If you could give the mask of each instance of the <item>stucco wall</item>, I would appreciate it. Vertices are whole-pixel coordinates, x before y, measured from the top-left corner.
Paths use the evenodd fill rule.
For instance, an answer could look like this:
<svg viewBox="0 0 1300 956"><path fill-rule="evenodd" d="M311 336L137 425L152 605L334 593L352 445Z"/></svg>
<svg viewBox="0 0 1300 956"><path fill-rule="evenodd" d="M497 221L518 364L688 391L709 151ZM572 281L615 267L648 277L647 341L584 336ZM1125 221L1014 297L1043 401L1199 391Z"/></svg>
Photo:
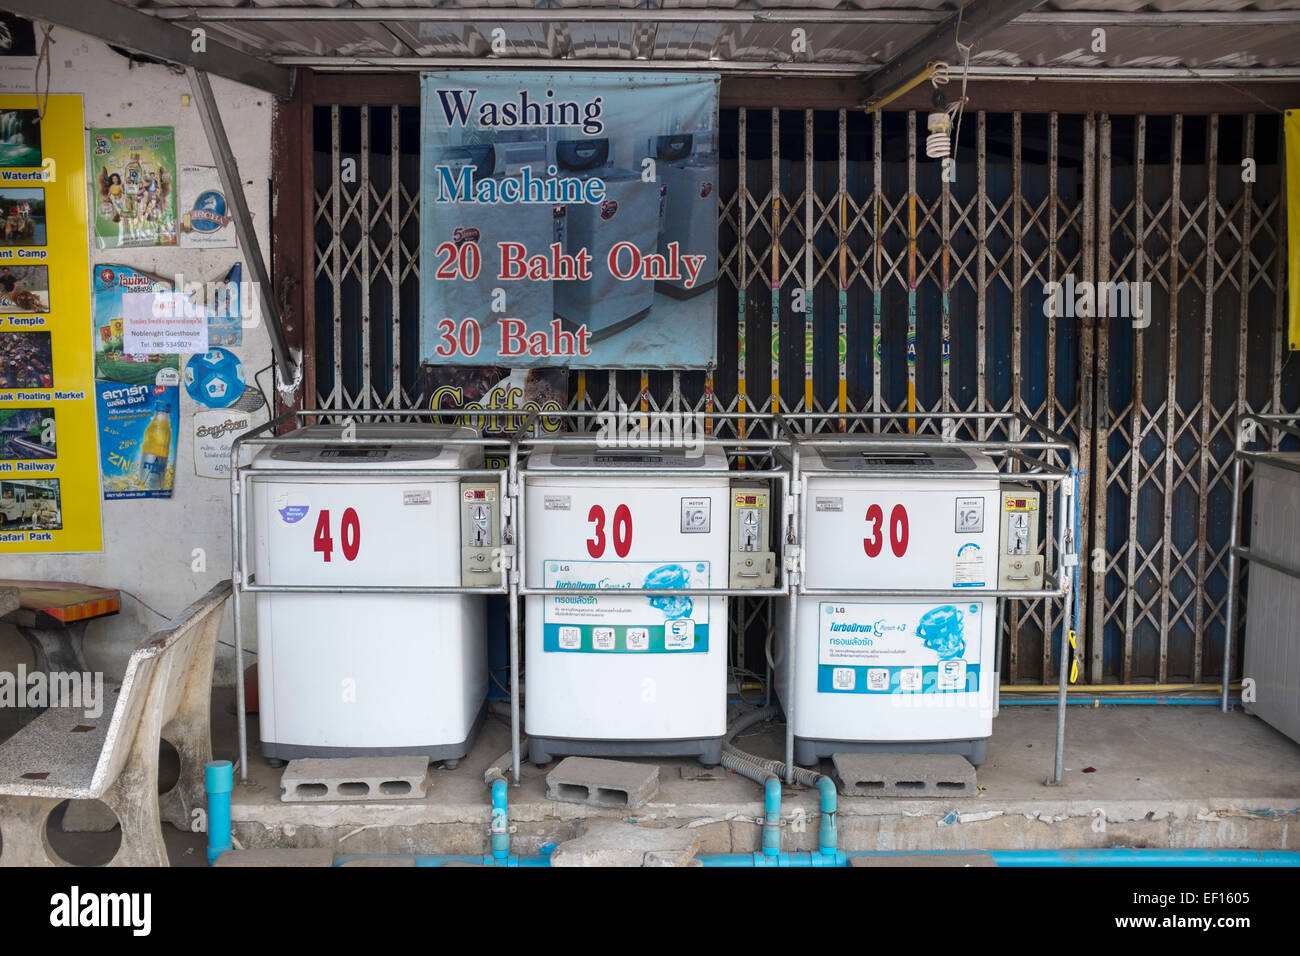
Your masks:
<svg viewBox="0 0 1300 956"><path fill-rule="evenodd" d="M151 609L172 616L230 572L229 494L227 481L195 476L193 464L193 415L197 406L183 393L174 492L170 499L119 500L102 502L104 549L101 553L33 556L0 556L0 577L69 580L123 589L121 614L90 623L86 643L88 663L112 676L119 675L134 644L165 619ZM134 65L98 41L59 28L53 32L51 92L81 94L86 129L107 126L174 126L178 163L215 164L185 76L160 65ZM214 77L211 83L238 163L262 252L269 252L272 96ZM193 250L177 248L96 250L91 241L91 261L126 265L167 277L182 273L188 281L221 279L235 261L246 261L242 249ZM271 364L270 345L264 327L245 329L243 346L235 348L249 376ZM8 670L30 656L8 627L0 640L0 670ZM233 680L230 615L228 611L218 658L218 681ZM196 548L203 550L207 570L193 571ZM272 399L270 371L261 374L259 383ZM85 317L86 348L91 348L90 317ZM67 322L78 318L65 312L60 317Z"/></svg>

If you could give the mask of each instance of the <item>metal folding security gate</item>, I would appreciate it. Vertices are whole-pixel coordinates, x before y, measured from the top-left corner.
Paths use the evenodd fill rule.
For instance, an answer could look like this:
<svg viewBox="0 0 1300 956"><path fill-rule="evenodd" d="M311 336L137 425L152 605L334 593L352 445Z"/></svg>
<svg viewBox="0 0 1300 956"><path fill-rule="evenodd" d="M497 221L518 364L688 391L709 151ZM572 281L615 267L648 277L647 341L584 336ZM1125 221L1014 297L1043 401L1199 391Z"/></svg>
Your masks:
<svg viewBox="0 0 1300 956"><path fill-rule="evenodd" d="M965 412L1018 412L1078 442L1081 453L1081 554L1078 633L1081 680L1132 683L1203 681L1218 676L1222 644L1232 429L1238 411L1294 412L1300 404L1300 377L1287 361L1282 330L1285 258L1279 123L1275 116L1138 116L972 113L963 118L952 176L924 154L924 114L750 109L722 111L717 366L705 372L590 372L571 375L570 407L678 411L781 411L799 427L801 411L936 411L953 418L917 428L973 436L960 419ZM309 211L314 233L313 399L320 408L424 407L418 364L418 111L414 106L314 106ZM1060 602L1012 602L1004 621L1003 682L1050 684L1060 643ZM1141 314L1095 315L1082 308L1047 316L1048 290L1094 288L1095 314L1119 282L1152 284ZM747 602L739 613L743 632L765 629L761 602Z"/></svg>

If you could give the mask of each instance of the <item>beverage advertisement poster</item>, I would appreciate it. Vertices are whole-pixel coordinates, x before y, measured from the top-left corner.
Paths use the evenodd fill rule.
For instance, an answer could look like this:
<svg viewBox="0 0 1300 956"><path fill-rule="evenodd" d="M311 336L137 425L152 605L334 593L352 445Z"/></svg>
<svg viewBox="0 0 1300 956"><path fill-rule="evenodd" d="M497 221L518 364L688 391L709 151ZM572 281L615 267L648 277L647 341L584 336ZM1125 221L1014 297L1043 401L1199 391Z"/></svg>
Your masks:
<svg viewBox="0 0 1300 956"><path fill-rule="evenodd" d="M216 167L186 164L180 167L179 192L180 223L179 228L179 243L181 247L198 248L234 247L238 244L228 204Z"/></svg>
<svg viewBox="0 0 1300 956"><path fill-rule="evenodd" d="M421 289L420 356L432 365L592 368L683 369L708 367L716 358L716 298L719 201L717 137L719 80L716 75L510 72L455 72L422 74L421 259Z"/></svg>
<svg viewBox="0 0 1300 956"><path fill-rule="evenodd" d="M151 303L155 295L171 291L171 282L128 267L113 265L94 266L93 320L95 349L95 376L97 380L127 384L176 385L180 380L180 360L177 354L155 353L128 353L125 349L127 300L134 296L141 296Z"/></svg>
<svg viewBox="0 0 1300 956"><path fill-rule="evenodd" d="M179 431L179 386L139 385L97 382L97 393L100 436L101 467L104 499L159 497L171 497Z"/></svg>
<svg viewBox="0 0 1300 956"><path fill-rule="evenodd" d="M174 133L172 127L119 128L91 130L91 154L94 207L94 231L98 249L177 245L177 211Z"/></svg>
<svg viewBox="0 0 1300 956"><path fill-rule="evenodd" d="M0 553L81 552L102 550L93 357L89 312L87 201L82 102L78 95L51 95L39 122L41 104L30 95L0 95L0 215L4 228L0 246Z"/></svg>

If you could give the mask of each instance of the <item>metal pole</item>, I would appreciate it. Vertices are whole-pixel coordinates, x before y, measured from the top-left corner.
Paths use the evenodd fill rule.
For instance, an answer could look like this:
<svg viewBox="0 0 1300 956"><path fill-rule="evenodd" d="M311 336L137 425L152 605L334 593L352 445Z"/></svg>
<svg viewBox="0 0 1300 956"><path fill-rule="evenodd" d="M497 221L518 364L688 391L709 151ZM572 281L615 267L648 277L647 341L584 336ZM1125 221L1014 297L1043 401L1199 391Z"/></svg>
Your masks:
<svg viewBox="0 0 1300 956"><path fill-rule="evenodd" d="M1000 668L1003 638L1003 616L1004 600L996 597L995 602L996 613L995 618L996 622L995 641L993 703L992 712L994 719L998 716L1000 704Z"/></svg>
<svg viewBox="0 0 1300 956"><path fill-rule="evenodd" d="M794 784L794 734L797 691L798 623L798 593L802 580L800 570L802 558L802 535L801 504L803 496L797 492L800 483L799 472L799 447L793 440L790 445L791 475L788 491L788 509L790 513L790 530L786 536L787 546L793 536L794 550L787 585L790 595L786 621L788 632L786 669L787 673L787 691L785 703L786 730L785 751L786 775L785 780L787 784Z"/></svg>
<svg viewBox="0 0 1300 956"><path fill-rule="evenodd" d="M243 639L241 593L244 585L244 571L240 551L240 512L242 505L238 460L241 446L237 440L232 446L231 461L232 539L232 595L234 651L236 676L236 709L238 736L240 781L247 782L248 776L245 680L243 660Z"/></svg>
<svg viewBox="0 0 1300 956"><path fill-rule="evenodd" d="M521 780L519 678L519 573L518 561L523 557L517 546L509 568L508 587L508 605L511 675L510 679L512 776L514 784L518 786ZM508 491L510 500L511 544L516 546L523 536L518 531L521 500L517 483L518 443L512 439L509 451L508 476Z"/></svg>
<svg viewBox="0 0 1300 956"><path fill-rule="evenodd" d="M187 66L186 71L206 136L222 185L231 204L237 236L253 275L262 312L265 318L275 359L287 375L298 368L290 353L264 258L256 236L238 168L206 72Z"/></svg>
<svg viewBox="0 0 1300 956"><path fill-rule="evenodd" d="M1227 585L1224 644L1222 670L1221 710L1226 714L1229 710L1230 674L1232 640L1236 623L1237 599L1237 549L1240 543L1239 533L1243 439L1243 424L1250 416L1243 416L1236 424L1234 439L1232 494L1230 517L1230 534L1228 554Z"/></svg>
<svg viewBox="0 0 1300 956"><path fill-rule="evenodd" d="M1073 654L1069 641L1069 630L1073 627L1074 619L1071 597L1068 592L1063 600L1062 617L1062 641L1060 655L1056 736L1052 785L1060 785L1062 777L1065 723L1070 666ZM1072 451L1071 470L1075 474L1069 502L1063 502L1068 510L1071 542L1073 548L1078 539L1078 495L1077 462ZM1066 573L1074 573L1062 566L1062 583L1066 580ZM1062 482L1062 489L1067 488L1066 484ZM1062 521L1063 528L1067 522Z"/></svg>

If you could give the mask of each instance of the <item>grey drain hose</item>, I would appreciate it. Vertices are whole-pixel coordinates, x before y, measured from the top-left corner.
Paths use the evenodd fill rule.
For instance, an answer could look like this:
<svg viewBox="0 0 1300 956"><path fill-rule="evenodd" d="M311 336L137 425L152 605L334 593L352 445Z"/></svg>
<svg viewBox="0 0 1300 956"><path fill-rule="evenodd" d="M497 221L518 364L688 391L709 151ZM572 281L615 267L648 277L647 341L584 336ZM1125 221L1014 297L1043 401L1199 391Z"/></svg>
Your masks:
<svg viewBox="0 0 1300 956"><path fill-rule="evenodd" d="M778 714L778 708L774 706L757 709L741 716L728 729L723 741L724 760L723 765L739 773L743 772L729 765L725 759L726 755L732 755L756 768L783 779L787 768L783 761L760 757L741 750L733 744L733 739L746 729L773 718ZM795 765L793 776L794 780L804 786L817 787L822 774ZM760 779L744 774L762 784L766 778Z"/></svg>

